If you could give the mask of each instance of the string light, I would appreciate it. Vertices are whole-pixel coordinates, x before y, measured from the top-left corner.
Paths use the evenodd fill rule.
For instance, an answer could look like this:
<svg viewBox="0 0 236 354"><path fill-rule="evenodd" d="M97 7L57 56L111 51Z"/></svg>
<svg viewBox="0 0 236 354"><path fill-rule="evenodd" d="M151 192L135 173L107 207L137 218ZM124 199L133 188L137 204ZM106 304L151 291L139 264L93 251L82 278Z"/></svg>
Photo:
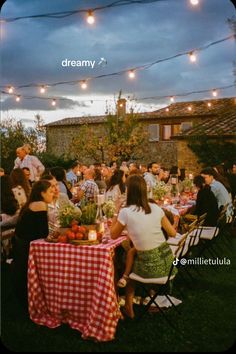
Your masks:
<svg viewBox="0 0 236 354"><path fill-rule="evenodd" d="M169 108L168 107L165 109L167 111L165 112L169 112Z"/></svg>
<svg viewBox="0 0 236 354"><path fill-rule="evenodd" d="M134 79L135 78L135 74L134 70L130 70L128 74L130 79Z"/></svg>
<svg viewBox="0 0 236 354"><path fill-rule="evenodd" d="M189 57L191 62L196 62L197 58L195 52L194 53L193 51L189 53Z"/></svg>
<svg viewBox="0 0 236 354"><path fill-rule="evenodd" d="M199 0L190 0L191 5L195 6L199 4Z"/></svg>
<svg viewBox="0 0 236 354"><path fill-rule="evenodd" d="M192 107L190 106L188 106L188 111L192 111Z"/></svg>
<svg viewBox="0 0 236 354"><path fill-rule="evenodd" d="M209 101L207 104L208 107L211 107L212 105L211 101L210 103Z"/></svg>
<svg viewBox="0 0 236 354"><path fill-rule="evenodd" d="M171 96L170 98L170 102L173 103L174 101L174 96Z"/></svg>
<svg viewBox="0 0 236 354"><path fill-rule="evenodd" d="M218 93L216 89L215 89L212 91L212 95L215 97L217 97Z"/></svg>
<svg viewBox="0 0 236 354"><path fill-rule="evenodd" d="M8 93L11 93L9 94L13 93L14 89L14 87L13 86L9 86L8 89Z"/></svg>
<svg viewBox="0 0 236 354"><path fill-rule="evenodd" d="M87 89L87 84L85 80L81 82L81 87L83 90Z"/></svg>
<svg viewBox="0 0 236 354"><path fill-rule="evenodd" d="M236 35L233 34L225 38L221 39L199 48L196 48L192 50L185 52L176 54L170 57L159 59L151 63L145 64L141 66L135 67L135 69L123 70L116 72L90 77L83 81L89 80L93 80L101 78L112 77L120 75L127 74L127 72L129 76L132 80L135 76L135 72L138 70L142 70L147 69L153 66L162 62L168 61L187 54L189 55L190 52L195 52L209 48L209 47L223 42L231 39L234 38L236 39ZM73 85L81 82L81 80L75 80L73 81L64 81L60 82L48 83L47 86L69 85ZM25 88L37 87L40 85L31 83L29 84L19 85L16 89Z"/></svg>
<svg viewBox="0 0 236 354"><path fill-rule="evenodd" d="M46 89L44 85L43 84L40 88L40 93L45 93L46 91Z"/></svg>
<svg viewBox="0 0 236 354"><path fill-rule="evenodd" d="M52 106L56 106L56 100L54 98L51 103Z"/></svg>
<svg viewBox="0 0 236 354"><path fill-rule="evenodd" d="M92 11L90 11L92 10L88 11L87 19L87 23L91 25L94 24L95 20L94 16Z"/></svg>
<svg viewBox="0 0 236 354"><path fill-rule="evenodd" d="M15 100L17 101L15 102L19 102L21 98L20 94L19 96L18 94Z"/></svg>

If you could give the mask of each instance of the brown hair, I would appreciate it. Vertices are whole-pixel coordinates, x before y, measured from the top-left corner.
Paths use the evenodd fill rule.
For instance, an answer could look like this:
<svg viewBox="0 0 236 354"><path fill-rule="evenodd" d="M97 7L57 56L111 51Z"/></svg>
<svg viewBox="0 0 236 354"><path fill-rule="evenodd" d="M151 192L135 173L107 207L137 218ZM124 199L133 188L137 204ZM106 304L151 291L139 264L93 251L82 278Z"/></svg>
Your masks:
<svg viewBox="0 0 236 354"><path fill-rule="evenodd" d="M22 169L20 168L15 168L17 169L13 169L10 175L12 186L13 188L18 186L19 184L24 190L27 198L28 198L30 194L31 188L29 183Z"/></svg>
<svg viewBox="0 0 236 354"><path fill-rule="evenodd" d="M139 211L141 207L145 212L145 214L150 214L151 210L150 206L148 202L147 193L147 186L145 181L143 177L139 175L135 174L133 174L127 178L126 184L127 186L127 206L135 205L138 209Z"/></svg>

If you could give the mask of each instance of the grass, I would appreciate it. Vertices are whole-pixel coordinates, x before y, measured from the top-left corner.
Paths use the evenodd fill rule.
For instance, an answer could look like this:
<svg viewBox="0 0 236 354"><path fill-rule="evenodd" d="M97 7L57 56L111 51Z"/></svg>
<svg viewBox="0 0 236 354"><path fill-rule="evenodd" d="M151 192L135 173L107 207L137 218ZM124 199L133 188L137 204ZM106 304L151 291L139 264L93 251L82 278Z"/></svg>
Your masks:
<svg viewBox="0 0 236 354"><path fill-rule="evenodd" d="M19 352L170 352L215 352L224 351L231 347L235 341L236 325L236 308L235 304L236 286L236 237L230 237L230 249L222 245L222 241L220 237L216 241L221 247L221 258L228 257L232 265L212 266L193 266L191 272L194 278L194 282L188 282L177 276L175 281L173 295L184 301L178 307L182 315L177 314L173 308L167 309L166 314L178 329L178 333L170 327L162 316L158 313L148 314L140 320L130 321L119 321L116 334L116 339L110 342L98 343L83 340L79 332L72 329L67 325L52 329L34 324L17 302L12 284L9 264L2 264L1 279L2 304L1 311L1 332L2 342L9 350ZM181 296L177 289L181 290Z"/></svg>

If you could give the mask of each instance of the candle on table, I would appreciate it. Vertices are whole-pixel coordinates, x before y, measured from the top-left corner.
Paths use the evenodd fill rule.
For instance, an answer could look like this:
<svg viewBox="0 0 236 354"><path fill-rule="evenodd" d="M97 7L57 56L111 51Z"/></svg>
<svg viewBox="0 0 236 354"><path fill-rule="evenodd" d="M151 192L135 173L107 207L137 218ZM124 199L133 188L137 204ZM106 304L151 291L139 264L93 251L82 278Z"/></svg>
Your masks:
<svg viewBox="0 0 236 354"><path fill-rule="evenodd" d="M88 240L91 241L96 241L97 239L97 234L96 230L89 230L88 236Z"/></svg>

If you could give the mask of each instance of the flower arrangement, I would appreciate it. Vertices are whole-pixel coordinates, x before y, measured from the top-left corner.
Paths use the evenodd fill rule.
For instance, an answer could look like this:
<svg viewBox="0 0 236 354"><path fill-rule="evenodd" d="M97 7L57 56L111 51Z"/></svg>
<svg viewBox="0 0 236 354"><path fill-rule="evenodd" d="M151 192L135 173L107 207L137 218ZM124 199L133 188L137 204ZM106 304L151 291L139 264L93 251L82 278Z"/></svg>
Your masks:
<svg viewBox="0 0 236 354"><path fill-rule="evenodd" d="M159 182L153 187L152 191L153 197L155 200L159 200L165 196L166 194L170 192L170 187L167 185L162 181L160 182Z"/></svg>
<svg viewBox="0 0 236 354"><path fill-rule="evenodd" d="M61 208L59 209L58 218L59 218L60 226L63 227L70 227L71 225L72 220L75 220L80 221L81 216L81 212L72 205L68 204L66 204Z"/></svg>
<svg viewBox="0 0 236 354"><path fill-rule="evenodd" d="M191 179L187 178L185 178L181 183L181 189L183 190L187 189L191 190L191 189L193 186L193 181Z"/></svg>
<svg viewBox="0 0 236 354"><path fill-rule="evenodd" d="M112 201L114 200L109 200L105 202L102 207L103 212L107 218L112 218L114 215L116 211L116 207L114 202Z"/></svg>
<svg viewBox="0 0 236 354"><path fill-rule="evenodd" d="M81 204L81 208L82 214L80 218L81 224L86 225L90 225L95 224L96 220L97 208L96 203L91 202L93 203L89 203L82 205Z"/></svg>

